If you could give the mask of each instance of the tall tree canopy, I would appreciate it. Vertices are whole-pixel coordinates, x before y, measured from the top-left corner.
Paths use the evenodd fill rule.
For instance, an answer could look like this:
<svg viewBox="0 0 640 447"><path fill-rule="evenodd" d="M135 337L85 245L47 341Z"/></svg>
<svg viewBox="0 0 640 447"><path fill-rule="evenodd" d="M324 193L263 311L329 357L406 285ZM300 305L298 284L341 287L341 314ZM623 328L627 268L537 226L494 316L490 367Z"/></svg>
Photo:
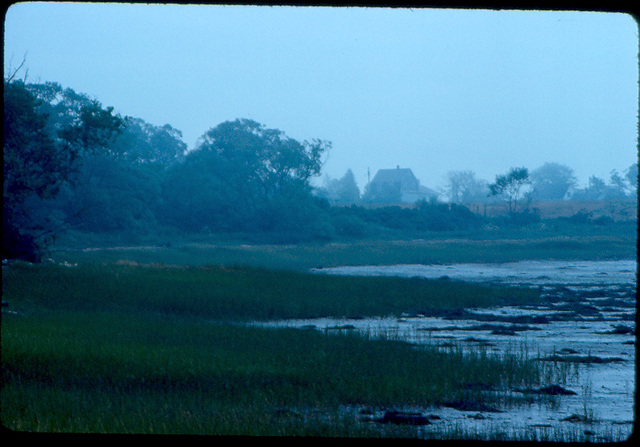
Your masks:
<svg viewBox="0 0 640 447"><path fill-rule="evenodd" d="M451 171L447 173L445 191L451 202L456 203L485 202L488 195L488 190L487 181L476 179L474 171L464 170L462 171Z"/></svg>
<svg viewBox="0 0 640 447"><path fill-rule="evenodd" d="M567 166L558 163L548 162L531 172L530 177L532 188L531 197L535 200L562 200L570 187L575 187L577 182L573 170Z"/></svg>
<svg viewBox="0 0 640 447"><path fill-rule="evenodd" d="M239 119L224 122L206 132L200 139L196 149L188 153L183 162L170 170L163 192L165 199L165 217L174 224L183 225L191 230L204 227L214 230L284 231L292 226L308 224L314 211L313 198L311 194L310 178L319 175L322 164L322 156L330 147L330 143L320 140L299 142L286 136L282 131L268 128L252 120Z"/></svg>
<svg viewBox="0 0 640 447"><path fill-rule="evenodd" d="M97 153L107 147L113 135L120 131L124 120L118 115L114 115L112 108L103 109L99 102L77 94L70 89L63 90L56 84L30 85L20 81L4 81L3 199L3 258L14 258L19 257L36 260L45 242L42 236L47 233L40 222L35 221L29 202L53 198L77 170L80 158L87 153Z"/></svg>
<svg viewBox="0 0 640 447"><path fill-rule="evenodd" d="M276 194L285 192L291 187L309 188L309 178L319 175L322 166L321 157L330 147L330 143L319 140L299 142L286 136L282 131L268 128L250 119L238 119L234 121L223 122L203 135L196 149L213 162L211 166L220 174L224 173L224 177L229 185L242 193L242 197L247 206L255 207L258 202L268 200Z"/></svg>
<svg viewBox="0 0 640 447"><path fill-rule="evenodd" d="M325 179L325 186L321 188L316 188L316 194L320 197L327 199L330 203L341 204L354 204L360 202L360 191L357 185L354 174L351 169L348 169L344 175L344 176L339 179L334 179L327 176Z"/></svg>
<svg viewBox="0 0 640 447"><path fill-rule="evenodd" d="M117 136L109 148L109 153L118 159L136 164L143 164L154 163L167 167L184 159L188 147L182 140L182 133L168 124L161 126L155 126L139 118L128 117L121 134Z"/></svg>
<svg viewBox="0 0 640 447"><path fill-rule="evenodd" d="M529 174L528 169L524 167L518 168L511 168L507 174L496 176L496 181L489 185L490 194L496 196L501 196L508 204L508 211L513 214L517 209L517 205L523 186L530 184Z"/></svg>

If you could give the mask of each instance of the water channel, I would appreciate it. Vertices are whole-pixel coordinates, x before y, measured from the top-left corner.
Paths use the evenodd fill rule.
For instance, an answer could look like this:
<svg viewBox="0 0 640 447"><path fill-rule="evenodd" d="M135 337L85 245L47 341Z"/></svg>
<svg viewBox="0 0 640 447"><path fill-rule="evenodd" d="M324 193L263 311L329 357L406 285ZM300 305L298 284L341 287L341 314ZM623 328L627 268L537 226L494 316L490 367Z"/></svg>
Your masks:
<svg viewBox="0 0 640 447"><path fill-rule="evenodd" d="M525 261L501 264L412 265L338 267L313 270L319 274L344 275L390 275L408 277L441 278L535 288L555 299L544 305L465 310L462 314L441 316L412 315L390 318L356 319L321 319L274 322L269 324L325 330L336 328L365 331L370 334L387 333L415 343L427 343L443 346L454 344L465 349L486 349L496 353L525 349L530 357L564 362L572 372L562 387L576 394L549 397L545 402L512 408L499 412L470 412L443 407L418 409L425 414L435 415L431 425L439 423L444 432L500 434L508 439L558 439L601 442L626 440L633 431L635 419L634 411L636 387L635 319L636 313L636 260L620 261ZM497 325L507 330L496 331Z"/></svg>

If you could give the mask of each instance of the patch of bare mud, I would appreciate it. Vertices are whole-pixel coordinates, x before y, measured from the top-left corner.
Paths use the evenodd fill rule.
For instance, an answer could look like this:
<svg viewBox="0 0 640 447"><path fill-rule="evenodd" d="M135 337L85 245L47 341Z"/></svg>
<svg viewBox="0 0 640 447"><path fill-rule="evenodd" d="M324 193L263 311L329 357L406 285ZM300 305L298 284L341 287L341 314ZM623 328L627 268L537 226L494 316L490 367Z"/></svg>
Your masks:
<svg viewBox="0 0 640 447"><path fill-rule="evenodd" d="M411 265L331 268L317 271L321 273L353 275L391 275L409 277L439 278L445 275L460 280L537 288L545 299L542 305L447 311L408 315L392 318L324 319L276 322L270 324L319 330L358 330L372 335L385 334L414 343L427 343L443 347L454 346L473 351L481 349L497 353L525 351L528 357L541 362L552 362L569 372L561 389L554 383L537 390L511 390L513 394L545 397L527 405L491 410L458 403L443 407L422 409L422 414L430 414L428 429L459 430L463 432L504 433L507 439L543 439L567 433L567 437L587 441L625 441L631 434L635 420L634 408L636 387L635 372L636 260L592 262L530 261L496 265L472 264L425 266ZM384 418L383 408L376 418Z"/></svg>

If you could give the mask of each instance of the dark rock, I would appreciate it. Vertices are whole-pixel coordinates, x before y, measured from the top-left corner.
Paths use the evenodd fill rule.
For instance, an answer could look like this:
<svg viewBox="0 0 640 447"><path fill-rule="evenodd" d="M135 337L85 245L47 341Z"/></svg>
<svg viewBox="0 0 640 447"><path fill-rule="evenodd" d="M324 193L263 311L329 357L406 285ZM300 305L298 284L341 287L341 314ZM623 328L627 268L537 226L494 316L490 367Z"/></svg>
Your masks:
<svg viewBox="0 0 640 447"><path fill-rule="evenodd" d="M533 394L559 395L576 395L577 393L573 391L564 388L558 385L550 385L552 386L545 387L538 389L530 389L518 390L519 392Z"/></svg>
<svg viewBox="0 0 640 447"><path fill-rule="evenodd" d="M580 422L593 422L595 421L588 417L583 415L574 414L565 418L561 419L561 421L568 422L575 422L573 423Z"/></svg>
<svg viewBox="0 0 640 447"><path fill-rule="evenodd" d="M472 411L477 412L481 411L488 412L503 412L495 407L492 407L483 403L470 400L459 400L445 403L444 402L444 406L456 409L462 411Z"/></svg>
<svg viewBox="0 0 640 447"><path fill-rule="evenodd" d="M617 325L614 329L607 333L611 334L622 335L633 335L635 334L635 330L633 328L622 325Z"/></svg>
<svg viewBox="0 0 640 447"><path fill-rule="evenodd" d="M589 355L585 356L571 355L566 356L554 355L549 356L537 360L546 361L563 362L578 363L587 364L591 363L600 364L618 362L624 362L624 359L617 357L613 357L605 358L594 356Z"/></svg>
<svg viewBox="0 0 640 447"><path fill-rule="evenodd" d="M516 334L516 332L514 330L506 329L496 329L491 332L492 335L496 335L515 336Z"/></svg>
<svg viewBox="0 0 640 447"><path fill-rule="evenodd" d="M513 324L508 326L498 324L494 324L484 323L486 324L473 325L463 329L465 330L474 331L491 331L492 334L503 335L515 335L516 332L531 330L540 330L536 328L525 325L517 325Z"/></svg>
<svg viewBox="0 0 640 447"><path fill-rule="evenodd" d="M344 325L342 325L327 327L326 330L355 330L356 328L355 326L348 324Z"/></svg>
<svg viewBox="0 0 640 447"><path fill-rule="evenodd" d="M466 417L473 419L479 420L483 420L487 418L482 414L480 413L476 413L475 415L469 415Z"/></svg>
<svg viewBox="0 0 640 447"><path fill-rule="evenodd" d="M398 411L387 411L382 418L376 420L377 422L385 424L390 423L400 425L427 425L431 423L428 418L419 413L415 413Z"/></svg>
<svg viewBox="0 0 640 447"><path fill-rule="evenodd" d="M504 315L484 314L469 312L467 312L466 319L480 321L489 321L509 323L525 325L530 324L548 324L550 319L545 316L540 316L518 315L512 316Z"/></svg>
<svg viewBox="0 0 640 447"><path fill-rule="evenodd" d="M560 350L561 353L566 354L578 354L578 351L575 350L570 348L564 348Z"/></svg>

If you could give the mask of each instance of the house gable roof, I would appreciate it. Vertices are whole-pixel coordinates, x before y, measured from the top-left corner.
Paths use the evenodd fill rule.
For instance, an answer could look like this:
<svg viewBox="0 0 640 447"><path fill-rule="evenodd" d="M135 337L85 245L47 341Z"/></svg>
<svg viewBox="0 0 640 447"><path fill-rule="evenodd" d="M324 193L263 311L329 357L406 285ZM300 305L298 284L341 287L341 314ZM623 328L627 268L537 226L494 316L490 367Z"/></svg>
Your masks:
<svg viewBox="0 0 640 447"><path fill-rule="evenodd" d="M374 183L380 182L381 183L391 183L398 182L403 184L409 182L413 183L418 181L410 168L397 168L395 169L380 169L373 178L371 182Z"/></svg>

